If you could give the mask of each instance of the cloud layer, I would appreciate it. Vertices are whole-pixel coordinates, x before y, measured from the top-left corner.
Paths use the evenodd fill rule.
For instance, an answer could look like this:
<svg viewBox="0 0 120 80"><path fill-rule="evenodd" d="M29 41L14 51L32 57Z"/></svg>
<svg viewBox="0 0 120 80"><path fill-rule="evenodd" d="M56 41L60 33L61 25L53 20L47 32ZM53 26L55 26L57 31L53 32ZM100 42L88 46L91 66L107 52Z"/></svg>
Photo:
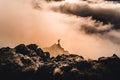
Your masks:
<svg viewBox="0 0 120 80"><path fill-rule="evenodd" d="M5 1L0 1L0 13L1 11L0 20L0 47L9 45L13 47L14 46L18 44L23 43L27 44L30 43L34 43L38 44L42 47L46 47L51 45L56 42L57 42L58 38L62 40L62 46L69 51L73 53L78 53L78 54L86 56L88 58L94 58L105 55L109 55L113 53L120 53L119 46L120 48L120 26L119 22L120 18L120 5L118 2L99 0L75 0L71 1L67 0L66 1L60 0L43 0L17 0L19 1L11 0L3 0ZM104 55L103 52L107 52Z"/></svg>

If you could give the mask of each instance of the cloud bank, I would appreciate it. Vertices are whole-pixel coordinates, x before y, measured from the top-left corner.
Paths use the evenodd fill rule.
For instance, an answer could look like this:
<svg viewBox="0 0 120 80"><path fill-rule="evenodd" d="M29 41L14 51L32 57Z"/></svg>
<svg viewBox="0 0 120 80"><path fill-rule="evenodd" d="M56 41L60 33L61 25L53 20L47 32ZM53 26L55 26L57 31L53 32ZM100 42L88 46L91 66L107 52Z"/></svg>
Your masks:
<svg viewBox="0 0 120 80"><path fill-rule="evenodd" d="M0 20L0 37L1 47L4 46L11 45L9 46L14 46L21 43L26 43L24 44L33 43L40 44L41 47L44 47L49 46L56 42L58 39L62 39L62 44L64 48L73 53L78 53L78 54L86 56L88 58L94 58L105 55L109 55L115 53L119 55L120 51L119 49L120 45L120 26L119 22L120 18L120 5L118 2L99 0L93 0L95 1L89 0L70 0L72 1L66 0L67 1L61 0L48 0L44 1L40 0L25 0L27 1L22 0L14 1L16 0L9 1L11 0L3 0L5 1L0 1L1 6L0 13L1 11ZM104 55L103 52L107 52Z"/></svg>

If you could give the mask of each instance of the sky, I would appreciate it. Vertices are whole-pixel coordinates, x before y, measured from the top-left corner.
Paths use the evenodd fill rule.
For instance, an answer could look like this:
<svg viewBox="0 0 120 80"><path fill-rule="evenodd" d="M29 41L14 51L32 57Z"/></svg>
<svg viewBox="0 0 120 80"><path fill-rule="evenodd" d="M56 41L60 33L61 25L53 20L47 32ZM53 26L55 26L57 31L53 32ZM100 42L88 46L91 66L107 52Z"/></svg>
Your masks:
<svg viewBox="0 0 120 80"><path fill-rule="evenodd" d="M40 45L38 46L42 48L50 46L55 43L57 43L57 39L61 39L61 43L62 47L63 47L71 53L78 54L83 56L87 58L93 58L93 59L97 58L101 56L110 56L115 53L119 56L120 56L120 22L119 24L120 16L120 5L119 0L89 0L0 0L0 47L3 47L8 46L13 47L21 43L28 44L34 43Z"/></svg>

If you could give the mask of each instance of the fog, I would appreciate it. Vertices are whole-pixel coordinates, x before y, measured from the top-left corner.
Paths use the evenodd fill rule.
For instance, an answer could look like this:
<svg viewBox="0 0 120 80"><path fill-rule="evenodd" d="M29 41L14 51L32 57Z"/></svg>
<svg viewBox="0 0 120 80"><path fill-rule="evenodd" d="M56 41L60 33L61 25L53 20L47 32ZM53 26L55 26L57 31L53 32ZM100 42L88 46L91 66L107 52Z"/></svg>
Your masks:
<svg viewBox="0 0 120 80"><path fill-rule="evenodd" d="M120 4L117 2L112 2L100 0L98 1L87 0L85 1L80 0L72 1L67 0L65 1L52 1L48 2L40 0L0 0L0 47L6 46L10 46L13 47L18 44L23 43L25 44L34 43L38 44L42 48L50 46L55 43L57 43L57 39L61 39L61 43L62 47L63 47L71 53L73 53L81 55L86 57L87 58L97 58L101 56L109 56L115 53L120 56L120 28L119 24L120 14L119 16L120 10Z"/></svg>

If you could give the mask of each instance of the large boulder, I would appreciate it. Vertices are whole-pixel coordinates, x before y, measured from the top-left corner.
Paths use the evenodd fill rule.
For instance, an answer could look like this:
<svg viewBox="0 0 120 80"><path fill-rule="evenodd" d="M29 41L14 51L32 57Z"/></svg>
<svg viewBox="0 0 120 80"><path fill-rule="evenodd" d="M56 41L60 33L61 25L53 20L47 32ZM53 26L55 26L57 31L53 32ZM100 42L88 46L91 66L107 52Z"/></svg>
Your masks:
<svg viewBox="0 0 120 80"><path fill-rule="evenodd" d="M30 50L23 44L21 44L15 47L16 51L16 53L20 53L21 54L26 55L30 53Z"/></svg>
<svg viewBox="0 0 120 80"><path fill-rule="evenodd" d="M29 48L30 50L34 50L36 53L36 51L38 47L38 45L34 44L30 44L25 47Z"/></svg>

